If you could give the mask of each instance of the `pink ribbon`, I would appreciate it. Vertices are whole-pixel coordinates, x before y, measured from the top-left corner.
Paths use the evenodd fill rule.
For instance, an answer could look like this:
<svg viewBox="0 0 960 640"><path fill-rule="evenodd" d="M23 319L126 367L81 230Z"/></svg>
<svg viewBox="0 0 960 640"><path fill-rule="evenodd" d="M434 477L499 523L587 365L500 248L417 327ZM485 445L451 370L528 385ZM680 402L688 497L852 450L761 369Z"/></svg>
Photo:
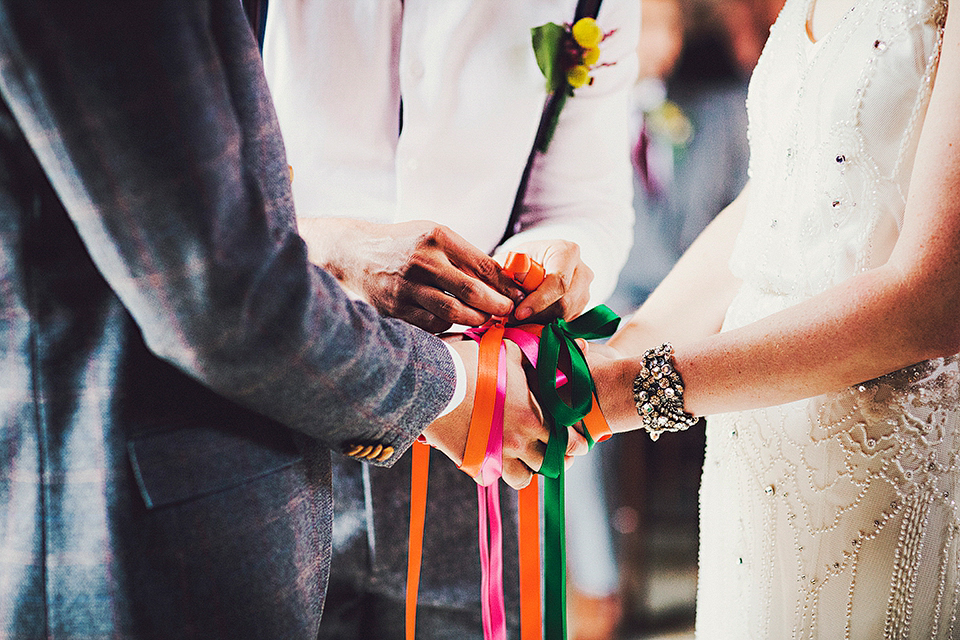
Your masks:
<svg viewBox="0 0 960 640"><path fill-rule="evenodd" d="M492 422L485 456L478 479L479 546L482 575L481 595L483 631L485 640L507 640L506 626L505 603L503 588L503 557L499 481L502 474L502 457L504 410L507 380L506 347L501 343L498 361L497 391ZM536 367L539 342L538 337L519 328L509 327L504 330L504 338L516 343L532 366ZM491 324L469 329L464 334L478 342ZM557 377L557 387L563 386L567 381L566 376L558 370Z"/></svg>

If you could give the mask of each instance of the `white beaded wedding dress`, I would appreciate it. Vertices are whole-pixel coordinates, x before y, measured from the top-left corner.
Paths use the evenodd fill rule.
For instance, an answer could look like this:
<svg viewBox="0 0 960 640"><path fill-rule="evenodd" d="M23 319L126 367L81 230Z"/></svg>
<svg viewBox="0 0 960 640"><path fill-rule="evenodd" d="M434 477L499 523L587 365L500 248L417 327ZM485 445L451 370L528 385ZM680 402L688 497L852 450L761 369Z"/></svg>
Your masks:
<svg viewBox="0 0 960 640"><path fill-rule="evenodd" d="M768 409L719 415L708 420L708 441L701 494L701 538L697 638L729 640L929 638L960 638L960 521L956 500L960 486L960 377L957 357L928 361L833 394ZM730 265L744 284L728 313L724 328L735 328L805 300L858 273L884 263L898 237L919 133L935 78L947 5L946 0L860 0L829 33L813 44L805 28L815 0L786 0L751 82L749 97L751 160L750 204Z"/></svg>

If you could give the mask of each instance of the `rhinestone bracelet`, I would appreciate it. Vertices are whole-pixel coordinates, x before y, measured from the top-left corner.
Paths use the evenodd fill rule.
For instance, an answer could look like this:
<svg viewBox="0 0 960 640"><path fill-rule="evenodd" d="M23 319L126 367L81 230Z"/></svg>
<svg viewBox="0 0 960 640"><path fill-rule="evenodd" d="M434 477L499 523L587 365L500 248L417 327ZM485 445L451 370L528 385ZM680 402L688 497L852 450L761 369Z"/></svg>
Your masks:
<svg viewBox="0 0 960 640"><path fill-rule="evenodd" d="M698 418L684 411L683 404L683 382L673 363L673 347L667 342L658 347L646 350L642 357L643 365L633 382L633 393L638 413L642 420L644 429L648 432L652 440L656 441L662 433L686 430L697 423Z"/></svg>

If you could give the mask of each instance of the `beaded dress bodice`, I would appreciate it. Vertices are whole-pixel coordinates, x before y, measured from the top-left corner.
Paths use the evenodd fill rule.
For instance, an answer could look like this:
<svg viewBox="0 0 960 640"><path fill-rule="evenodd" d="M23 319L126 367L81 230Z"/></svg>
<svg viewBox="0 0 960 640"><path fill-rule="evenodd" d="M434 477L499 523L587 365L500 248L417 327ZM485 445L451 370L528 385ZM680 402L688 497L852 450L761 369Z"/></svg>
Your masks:
<svg viewBox="0 0 960 640"><path fill-rule="evenodd" d="M701 493L701 544L696 637L703 639L856 638L960 638L960 518L955 500L960 484L960 371L957 357L927 361L839 392L767 409L718 415L708 419L706 456ZM935 77L947 7L945 0L860 0L829 33L813 44L805 28L814 0L786 0L752 79L749 95L751 176L748 211L730 265L744 284L728 311L724 329L736 328L798 303L887 260L899 234L917 143Z"/></svg>

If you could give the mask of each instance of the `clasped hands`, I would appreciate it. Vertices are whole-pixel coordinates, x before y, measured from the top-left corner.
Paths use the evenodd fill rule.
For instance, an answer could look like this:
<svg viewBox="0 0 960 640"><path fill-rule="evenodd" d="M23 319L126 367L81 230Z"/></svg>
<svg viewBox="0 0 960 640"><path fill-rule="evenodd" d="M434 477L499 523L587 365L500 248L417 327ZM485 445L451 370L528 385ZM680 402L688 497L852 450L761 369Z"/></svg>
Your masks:
<svg viewBox="0 0 960 640"><path fill-rule="evenodd" d="M533 241L512 248L527 254L544 267L546 277L534 291L525 292L503 271L498 260L483 253L447 227L423 221L390 224L379 224L350 219L300 219L300 231L308 246L311 260L334 274L346 288L356 293L386 315L400 318L435 334L456 325L479 326L495 316L526 323L545 323L555 318L572 319L586 307L593 273L580 259L578 245L564 240ZM502 477L507 484L518 489L527 485L542 465L550 434L537 401L528 386L519 347L506 341L507 379L504 412ZM467 398L455 409L433 423L423 432L425 439L459 465L463 460L477 380L478 344L455 333L445 338L462 358L467 374ZM568 427L567 458L587 452L587 442L576 429Z"/></svg>

